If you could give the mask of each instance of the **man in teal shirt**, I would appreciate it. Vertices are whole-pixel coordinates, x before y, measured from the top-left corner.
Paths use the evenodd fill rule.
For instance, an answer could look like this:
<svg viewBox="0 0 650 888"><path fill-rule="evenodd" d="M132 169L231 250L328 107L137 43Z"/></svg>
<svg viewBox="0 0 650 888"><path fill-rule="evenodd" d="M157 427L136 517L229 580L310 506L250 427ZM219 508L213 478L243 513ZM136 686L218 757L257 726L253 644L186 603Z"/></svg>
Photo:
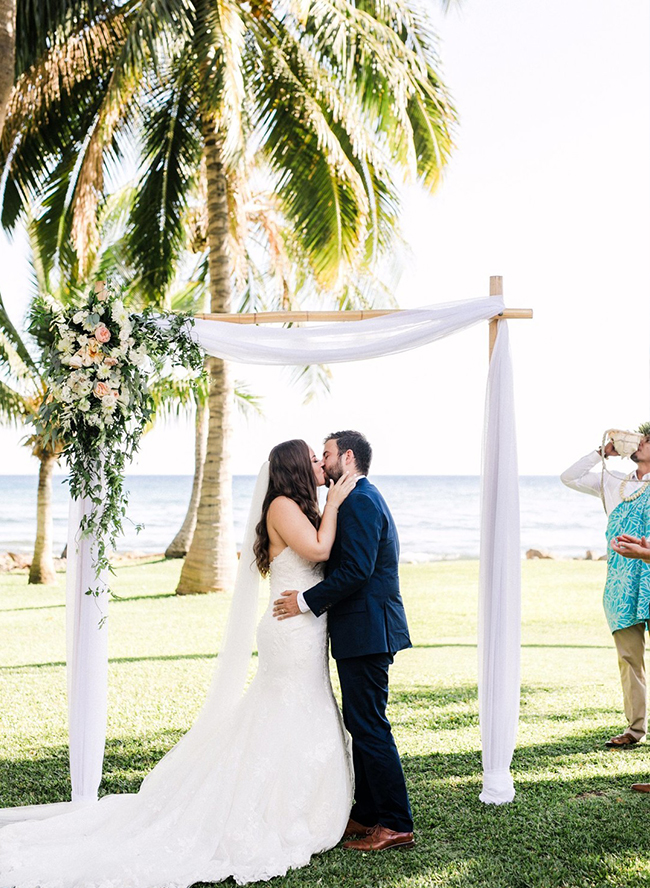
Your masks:
<svg viewBox="0 0 650 888"><path fill-rule="evenodd" d="M603 599L606 617L616 645L624 699L624 707L628 725L624 732L611 738L605 745L618 748L633 746L645 737L647 729L647 696L644 655L645 651L645 631L650 615L650 565L640 560L631 560L612 547L612 541L624 534L640 538L650 533L650 428L645 426L639 429L644 435L638 449L631 457L637 468L628 475L618 472L601 470L602 460L600 451L593 451L562 473L561 480L570 488L600 497L608 517L607 532L607 576ZM617 455L612 443L608 441L603 454L607 458Z"/></svg>

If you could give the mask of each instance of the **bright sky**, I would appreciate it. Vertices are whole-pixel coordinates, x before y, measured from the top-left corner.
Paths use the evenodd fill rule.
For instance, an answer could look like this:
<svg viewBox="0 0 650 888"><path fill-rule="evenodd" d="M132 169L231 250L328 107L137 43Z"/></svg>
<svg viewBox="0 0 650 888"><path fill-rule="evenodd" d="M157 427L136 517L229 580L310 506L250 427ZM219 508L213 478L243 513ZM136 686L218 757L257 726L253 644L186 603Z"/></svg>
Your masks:
<svg viewBox="0 0 650 888"><path fill-rule="evenodd" d="M534 308L535 320L510 321L516 392L520 471L524 474L555 474L599 443L603 430L612 427L633 428L650 417L649 363L650 317L648 246L650 239L649 10L646 0L547 0L542 4L515 0L464 0L463 6L438 20L444 70L461 117L456 152L440 191L431 199L407 190L404 229L411 251L397 294L402 308L486 296L490 274L503 274L507 306ZM350 426L364 431L375 446L374 472L400 474L475 474L479 472L487 355L487 324L406 355L335 367L331 394L303 407L299 388L288 388L289 370L236 366L236 376L264 398L265 418L238 419L233 451L234 473L254 473L275 442L301 436L317 449L326 433ZM134 473L190 474L194 468L192 422L176 421L154 431L145 440ZM0 244L0 288L17 323L24 310L26 268L20 242ZM33 473L37 464L18 443L22 433L0 429L0 473Z"/></svg>

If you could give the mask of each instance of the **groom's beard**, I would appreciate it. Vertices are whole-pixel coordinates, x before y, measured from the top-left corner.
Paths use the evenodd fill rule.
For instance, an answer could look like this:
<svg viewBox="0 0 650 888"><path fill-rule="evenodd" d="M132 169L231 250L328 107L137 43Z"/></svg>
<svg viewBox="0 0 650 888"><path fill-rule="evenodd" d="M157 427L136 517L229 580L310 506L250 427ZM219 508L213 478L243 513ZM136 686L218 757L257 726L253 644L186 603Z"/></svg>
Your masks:
<svg viewBox="0 0 650 888"><path fill-rule="evenodd" d="M331 481L335 483L339 480L343 473L343 469L337 465L336 467L329 469L324 469L325 474L327 481Z"/></svg>

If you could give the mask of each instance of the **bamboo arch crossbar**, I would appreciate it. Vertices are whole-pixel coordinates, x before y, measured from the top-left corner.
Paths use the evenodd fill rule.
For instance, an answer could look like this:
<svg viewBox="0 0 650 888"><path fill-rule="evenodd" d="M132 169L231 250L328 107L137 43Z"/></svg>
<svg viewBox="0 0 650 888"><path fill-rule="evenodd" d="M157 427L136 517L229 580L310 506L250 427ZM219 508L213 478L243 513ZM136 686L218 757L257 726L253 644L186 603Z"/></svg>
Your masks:
<svg viewBox="0 0 650 888"><path fill-rule="evenodd" d="M380 317L385 315L401 313L405 309L385 309L367 310L330 311L310 311L296 310L243 313L204 313L195 315L197 319L214 320L240 324L300 323L321 322L357 321ZM494 320L509 319L529 319L533 317L532 309L514 309L506 309L495 316Z"/></svg>
<svg viewBox="0 0 650 888"><path fill-rule="evenodd" d="M317 311L292 310L240 313L203 313L195 315L196 319L215 320L236 324L311 323L324 323L358 321L401 313L404 309L365 309L361 310ZM506 308L489 320L489 355L491 359L500 320L515 319L533 319L533 310L528 308ZM501 276L490 276L490 296L500 298L503 293L503 280Z"/></svg>

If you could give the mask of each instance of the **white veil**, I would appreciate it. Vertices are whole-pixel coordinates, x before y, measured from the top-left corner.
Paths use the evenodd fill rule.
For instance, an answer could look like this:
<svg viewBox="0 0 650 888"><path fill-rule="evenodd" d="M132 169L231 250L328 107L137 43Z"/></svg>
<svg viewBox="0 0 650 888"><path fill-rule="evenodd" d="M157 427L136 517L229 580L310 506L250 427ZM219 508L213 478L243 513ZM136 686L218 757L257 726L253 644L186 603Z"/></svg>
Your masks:
<svg viewBox="0 0 650 888"><path fill-rule="evenodd" d="M115 824L125 821L124 806L141 803L144 810L159 811L169 803L173 807L181 790L190 795L199 788L203 775L202 769L196 767L197 761L211 761L210 751L219 736L229 728L235 708L244 691L253 649L258 610L260 578L253 551L256 527L260 520L264 498L268 489L269 477L269 462L261 466L255 486L244 536L233 596L226 627L211 684L204 704L193 726L160 761L144 780L138 794L105 795L97 805L81 806L85 811L81 817L99 816L93 812L112 809ZM0 825L24 821L43 820L71 812L80 807L78 803L66 802L0 809Z"/></svg>
<svg viewBox="0 0 650 888"><path fill-rule="evenodd" d="M256 527L260 520L264 498L268 489L269 477L269 463L265 462L261 468L256 481L244 536L231 606L212 681L203 707L192 727L156 766L144 780L140 792L148 797L155 793L157 802L162 803L184 784L191 780L195 762L200 750L214 743L216 737L229 725L236 705L244 691L253 650L258 611L260 578L253 551Z"/></svg>

